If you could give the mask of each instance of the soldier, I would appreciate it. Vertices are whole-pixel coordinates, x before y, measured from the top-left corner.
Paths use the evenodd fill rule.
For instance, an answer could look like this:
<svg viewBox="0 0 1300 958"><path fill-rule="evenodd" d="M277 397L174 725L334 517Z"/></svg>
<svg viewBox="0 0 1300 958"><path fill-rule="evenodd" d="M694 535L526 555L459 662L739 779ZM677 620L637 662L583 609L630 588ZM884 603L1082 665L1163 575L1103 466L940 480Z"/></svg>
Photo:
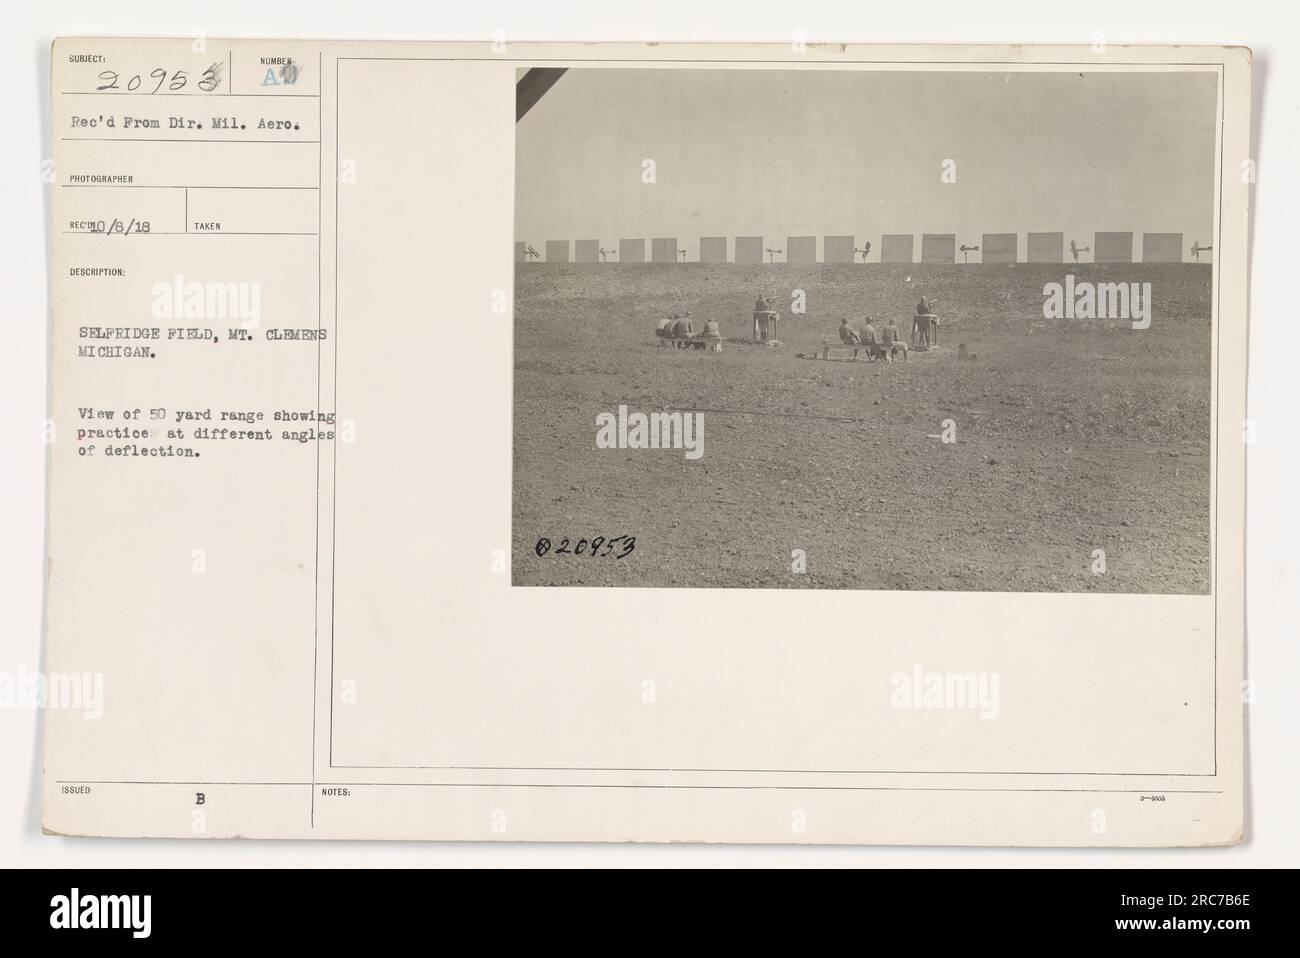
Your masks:
<svg viewBox="0 0 1300 958"><path fill-rule="evenodd" d="M678 340L679 347L684 344L679 341L692 339L694 335L694 328L690 312L686 310L676 321L673 328L674 338Z"/></svg>
<svg viewBox="0 0 1300 958"><path fill-rule="evenodd" d="M894 345L898 340L899 333L898 328L894 320L890 318L884 327L881 337L881 342L884 347L882 353L882 357L888 362L892 363L893 359Z"/></svg>
<svg viewBox="0 0 1300 958"><path fill-rule="evenodd" d="M919 343L928 347L932 344L932 332L937 324L937 319L932 319L933 313L933 307L938 301L931 302L922 294L916 308L916 315L913 322L912 335L913 345Z"/></svg>
<svg viewBox="0 0 1300 958"><path fill-rule="evenodd" d="M776 335L777 315L775 309L775 300L771 295L765 296L761 294L756 298L753 316L753 336L756 341L768 342L774 340Z"/></svg>
<svg viewBox="0 0 1300 958"><path fill-rule="evenodd" d="M871 321L871 317L867 315L860 336L861 342L868 345L876 344L878 336L877 331Z"/></svg>
<svg viewBox="0 0 1300 958"><path fill-rule="evenodd" d="M847 318L843 318L839 330L840 337L843 343L855 346L859 345L861 341L857 332L849 327Z"/></svg>

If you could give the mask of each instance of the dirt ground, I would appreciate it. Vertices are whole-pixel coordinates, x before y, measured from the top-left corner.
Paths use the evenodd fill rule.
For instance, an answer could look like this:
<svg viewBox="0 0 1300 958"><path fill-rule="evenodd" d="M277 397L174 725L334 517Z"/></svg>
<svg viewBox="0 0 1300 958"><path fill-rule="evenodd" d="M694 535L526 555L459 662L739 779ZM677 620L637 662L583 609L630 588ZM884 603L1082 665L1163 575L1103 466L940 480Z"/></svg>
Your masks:
<svg viewBox="0 0 1300 958"><path fill-rule="evenodd" d="M761 265L528 264L517 267L515 311L513 581L520 585L749 587L1207 593L1210 585L1211 271L1209 265ZM890 364L796 358L837 337L839 320L894 317L905 337L920 293L939 301L941 349ZM1152 282L1152 328L1135 332L1127 322L1043 320L1043 285L1069 273L1080 282ZM704 455L692 462L679 450L597 449L596 416L624 405L631 411L703 410ZM666 348L652 335L658 319L687 309L696 325L715 318L726 341L722 354ZM749 344L752 304L758 292L772 292L782 315L777 348ZM558 543L635 535L635 549L626 555L559 554ZM789 306L795 288L807 293L806 313L791 316ZM792 550L806 554L806 573L792 572ZM956 424L956 443L938 439L948 418ZM1105 574L1093 573L1097 549L1105 550ZM554 545L543 557L534 548L543 536ZM979 358L958 360L959 342Z"/></svg>

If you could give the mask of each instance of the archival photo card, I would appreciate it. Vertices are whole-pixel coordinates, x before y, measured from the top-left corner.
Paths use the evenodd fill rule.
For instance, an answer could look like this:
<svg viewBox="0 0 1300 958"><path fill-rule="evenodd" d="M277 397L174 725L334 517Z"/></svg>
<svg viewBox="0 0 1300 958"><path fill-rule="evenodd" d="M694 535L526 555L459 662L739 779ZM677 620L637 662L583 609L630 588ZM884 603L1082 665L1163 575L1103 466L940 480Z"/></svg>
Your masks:
<svg viewBox="0 0 1300 958"><path fill-rule="evenodd" d="M43 828L59 836L649 842L1120 846L1229 845L1244 835L1244 499L1251 56L1239 48L473 43L67 37L51 53L51 335L46 690L64 706L44 711Z"/></svg>

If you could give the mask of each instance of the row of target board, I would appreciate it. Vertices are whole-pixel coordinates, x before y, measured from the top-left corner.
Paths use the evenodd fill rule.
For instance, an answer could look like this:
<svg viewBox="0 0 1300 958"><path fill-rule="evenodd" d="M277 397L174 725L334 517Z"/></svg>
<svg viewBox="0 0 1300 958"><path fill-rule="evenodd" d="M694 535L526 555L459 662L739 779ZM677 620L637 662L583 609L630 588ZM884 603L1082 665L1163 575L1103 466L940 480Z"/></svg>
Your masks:
<svg viewBox="0 0 1300 958"><path fill-rule="evenodd" d="M983 233L978 244L959 248L955 234L921 234L918 260L915 234L884 234L876 250L868 243L858 247L853 236L825 236L822 240L822 264L846 264L877 259L883 263L921 263L952 264L960 259L984 264L1041 263L1064 263L1067 252L1064 232L1032 232L1025 234L1025 257L1021 260L1021 233ZM650 239L648 261L646 239L620 239L617 249L603 247L599 240L554 240L545 242L544 254L522 240L515 243L515 262L594 263L612 261L627 263L676 263L684 261L686 251L680 248L676 236ZM1198 262L1208 262L1207 252L1185 251L1182 233L1141 233L1140 258L1134 259L1135 232L1096 232L1090 245L1074 241L1068 251L1073 261L1103 263L1179 263L1194 256ZM797 264L817 263L817 236L789 236L779 248L766 245L763 236L737 236L730 242L732 256L728 256L729 237L701 237L698 262L708 263L759 263L776 261Z"/></svg>

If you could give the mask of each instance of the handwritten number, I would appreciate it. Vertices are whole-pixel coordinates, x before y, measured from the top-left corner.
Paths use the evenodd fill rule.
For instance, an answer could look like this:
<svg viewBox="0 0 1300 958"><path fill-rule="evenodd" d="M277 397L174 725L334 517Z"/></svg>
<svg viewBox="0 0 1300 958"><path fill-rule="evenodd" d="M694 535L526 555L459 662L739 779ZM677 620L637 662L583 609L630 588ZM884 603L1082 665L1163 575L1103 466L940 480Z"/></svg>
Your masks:
<svg viewBox="0 0 1300 958"><path fill-rule="evenodd" d="M175 92L182 90L188 85L190 77L187 70L176 70L169 75L167 68L159 67L151 70L148 76L156 81L154 88L143 92L150 95L157 93L166 85L168 91ZM95 88L96 92L119 89L120 73L113 71L104 71L98 74L98 79L103 82ZM221 83L217 72L220 64L215 64L203 73L203 80L198 85L206 92L211 92ZM137 92L141 89L143 78L141 74L135 74L128 82L126 88L127 92Z"/></svg>
<svg viewBox="0 0 1300 958"><path fill-rule="evenodd" d="M581 538L574 543L570 538L562 538L554 549L554 555L572 555L579 556L587 554L604 557L613 556L617 559L627 558L635 549L637 538L628 534L609 538L598 536L591 539ZM538 539L534 547L535 554L540 558L552 552L552 543L550 539L543 537ZM622 552L615 552L615 545L621 545Z"/></svg>

